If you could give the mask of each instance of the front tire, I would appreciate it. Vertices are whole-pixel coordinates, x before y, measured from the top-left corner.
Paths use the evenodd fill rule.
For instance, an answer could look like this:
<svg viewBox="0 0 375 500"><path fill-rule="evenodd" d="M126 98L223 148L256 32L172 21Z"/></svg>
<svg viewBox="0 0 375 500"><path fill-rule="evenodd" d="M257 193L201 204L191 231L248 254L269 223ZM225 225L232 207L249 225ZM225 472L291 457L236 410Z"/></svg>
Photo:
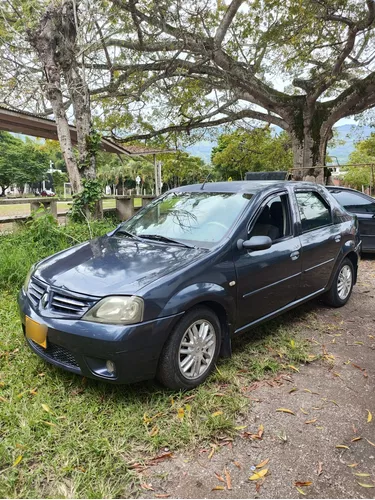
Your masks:
<svg viewBox="0 0 375 500"><path fill-rule="evenodd" d="M354 282L354 267L350 259L345 258L341 263L335 274L332 285L330 289L323 297L324 302L331 306L336 308L344 306L348 301L351 295Z"/></svg>
<svg viewBox="0 0 375 500"><path fill-rule="evenodd" d="M175 327L164 347L160 357L157 375L157 379L168 388L175 390L187 390L198 386L205 380L213 370L219 354L221 339L221 329L219 320L215 313L207 307L199 306L189 311Z"/></svg>

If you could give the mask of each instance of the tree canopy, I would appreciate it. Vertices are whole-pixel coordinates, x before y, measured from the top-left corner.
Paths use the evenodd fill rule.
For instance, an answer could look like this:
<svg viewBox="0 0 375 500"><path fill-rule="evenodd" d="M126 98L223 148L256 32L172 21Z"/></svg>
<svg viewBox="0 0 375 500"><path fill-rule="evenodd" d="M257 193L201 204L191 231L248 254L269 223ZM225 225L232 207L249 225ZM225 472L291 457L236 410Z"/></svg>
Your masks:
<svg viewBox="0 0 375 500"><path fill-rule="evenodd" d="M162 166L163 164L162 173L162 179L165 186L169 189L182 185L185 185L199 183L204 181L210 173L211 169L207 167L202 159L196 156L193 156L183 151L179 151L172 155L164 155Z"/></svg>
<svg viewBox="0 0 375 500"><path fill-rule="evenodd" d="M25 183L34 183L42 180L49 167L49 157L36 145L34 141L28 140L25 141L7 132L0 131L0 185L1 191L0 195L4 196L7 188L14 184L22 188Z"/></svg>
<svg viewBox="0 0 375 500"><path fill-rule="evenodd" d="M293 164L291 145L290 139L285 132L275 136L269 127L264 128L256 128L251 131L242 129L238 129L233 132L219 136L218 141L218 145L212 150L212 162L216 173L220 180L226 180L231 177L234 180L240 180L245 178L245 172L252 171L287 170L291 168Z"/></svg>
<svg viewBox="0 0 375 500"><path fill-rule="evenodd" d="M332 127L339 119L363 113L375 105L375 0L342 0L334 2L329 0L232 0L215 2L204 0L100 0L95 2L66 0L11 0L1 5L0 29L2 49L1 98L8 106L21 107L47 115L54 111L69 175L95 172L95 162L90 139L93 121L98 131L122 141L152 138L159 134L167 135L236 122L243 126L254 120L276 125L287 131L291 139L296 178L302 177L304 170L325 163L327 142L332 137ZM73 113L79 134L80 162L72 168L71 145L65 136L68 114Z"/></svg>
<svg viewBox="0 0 375 500"><path fill-rule="evenodd" d="M355 146L355 150L350 154L349 161L352 164L358 164L359 166L350 166L344 177L344 181L353 188L360 189L364 186L368 186L373 183L370 164L375 170L375 133L372 133L370 137L364 140L357 142ZM360 166L362 164L368 164L362 166Z"/></svg>

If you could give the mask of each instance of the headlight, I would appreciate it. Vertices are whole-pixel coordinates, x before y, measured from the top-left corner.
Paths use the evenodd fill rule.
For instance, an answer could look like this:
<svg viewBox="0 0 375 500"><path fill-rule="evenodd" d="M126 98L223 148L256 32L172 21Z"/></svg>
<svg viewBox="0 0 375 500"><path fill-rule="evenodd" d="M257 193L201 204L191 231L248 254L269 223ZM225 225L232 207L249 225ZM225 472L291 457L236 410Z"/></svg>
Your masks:
<svg viewBox="0 0 375 500"><path fill-rule="evenodd" d="M107 297L101 300L84 315L82 319L93 322L116 324L132 324L140 322L143 320L144 301L141 298L133 296L128 297L122 296L110 296L112 297Z"/></svg>
<svg viewBox="0 0 375 500"><path fill-rule="evenodd" d="M23 289L26 293L27 292L30 280L32 275L34 271L36 266L34 265L32 265L32 266L27 274L23 285Z"/></svg>

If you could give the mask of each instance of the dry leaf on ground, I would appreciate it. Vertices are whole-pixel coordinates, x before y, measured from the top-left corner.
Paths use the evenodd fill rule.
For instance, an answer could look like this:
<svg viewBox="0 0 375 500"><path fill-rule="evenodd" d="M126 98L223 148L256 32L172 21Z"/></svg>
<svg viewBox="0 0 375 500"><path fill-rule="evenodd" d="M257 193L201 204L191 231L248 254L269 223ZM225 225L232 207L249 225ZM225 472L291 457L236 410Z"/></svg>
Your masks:
<svg viewBox="0 0 375 500"><path fill-rule="evenodd" d="M249 477L249 480L254 481L260 479L265 476L268 472L268 469L264 469L260 471L256 473L255 473Z"/></svg>
<svg viewBox="0 0 375 500"><path fill-rule="evenodd" d="M375 485L373 484L371 484L361 483L357 481L359 485L365 488L375 488Z"/></svg>
<svg viewBox="0 0 375 500"><path fill-rule="evenodd" d="M224 472L225 474L226 482L228 491L232 489L231 478L229 471L225 468Z"/></svg>
<svg viewBox="0 0 375 500"><path fill-rule="evenodd" d="M279 408L275 410L277 411L275 412L281 412L290 414L295 415L295 414L292 410L285 408Z"/></svg>
<svg viewBox="0 0 375 500"><path fill-rule="evenodd" d="M268 464L269 460L269 458L268 458L264 460L257 465L256 466L257 469L261 469L262 468L266 465Z"/></svg>

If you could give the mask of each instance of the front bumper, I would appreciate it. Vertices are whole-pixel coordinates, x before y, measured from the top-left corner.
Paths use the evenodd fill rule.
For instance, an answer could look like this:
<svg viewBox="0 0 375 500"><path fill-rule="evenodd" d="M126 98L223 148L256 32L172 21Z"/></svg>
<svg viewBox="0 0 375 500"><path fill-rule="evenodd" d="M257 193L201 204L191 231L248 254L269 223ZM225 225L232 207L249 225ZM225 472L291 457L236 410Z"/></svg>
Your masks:
<svg viewBox="0 0 375 500"><path fill-rule="evenodd" d="M130 383L155 378L159 357L164 344L174 326L183 313L178 314L135 325L108 325L84 321L77 319L73 320L43 317L40 313L34 310L26 294L21 290L18 300L23 329L25 334L25 321L26 316L39 323L47 326L47 348L45 349L28 338L26 339L29 346L36 354L49 363L74 373L100 380L104 380L114 383ZM115 365L116 369L114 374L109 373L106 368L106 360L112 361Z"/></svg>

